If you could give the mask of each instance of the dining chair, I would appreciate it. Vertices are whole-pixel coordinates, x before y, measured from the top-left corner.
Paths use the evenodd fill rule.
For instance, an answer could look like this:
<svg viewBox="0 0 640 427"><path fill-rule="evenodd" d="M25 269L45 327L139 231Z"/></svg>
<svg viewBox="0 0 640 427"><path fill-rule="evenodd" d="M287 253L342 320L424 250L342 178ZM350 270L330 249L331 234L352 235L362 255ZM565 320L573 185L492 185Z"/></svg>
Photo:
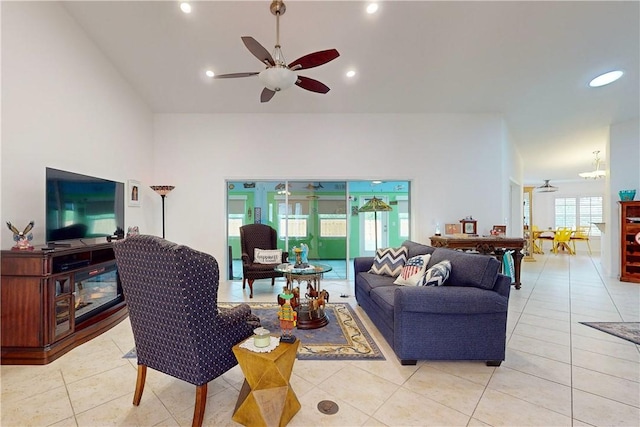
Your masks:
<svg viewBox="0 0 640 427"><path fill-rule="evenodd" d="M570 247L570 243L571 237L573 230L569 227L558 227L555 232L553 242L553 247L552 251L557 254L560 249L564 250L565 248L570 255L574 255L575 251Z"/></svg>
<svg viewBox="0 0 640 427"><path fill-rule="evenodd" d="M590 226L578 226L576 230L571 237L571 242L573 245L573 249L576 253L576 241L582 241L586 242L590 256L592 253L590 246Z"/></svg>
<svg viewBox="0 0 640 427"><path fill-rule="evenodd" d="M553 241L553 237L551 234L539 229L537 225L533 225L532 230L534 242L534 253L544 254L543 247L543 242L546 240Z"/></svg>
<svg viewBox="0 0 640 427"><path fill-rule="evenodd" d="M143 392L148 367L196 386L195 402L192 427L202 426L207 400L207 384L236 365L237 360L232 350L233 346L250 336L260 323L247 304L240 304L230 309L217 307L219 279L219 268L216 259L211 255L149 235L135 235L114 243L113 248L135 342L138 368L133 404L139 406Z"/></svg>

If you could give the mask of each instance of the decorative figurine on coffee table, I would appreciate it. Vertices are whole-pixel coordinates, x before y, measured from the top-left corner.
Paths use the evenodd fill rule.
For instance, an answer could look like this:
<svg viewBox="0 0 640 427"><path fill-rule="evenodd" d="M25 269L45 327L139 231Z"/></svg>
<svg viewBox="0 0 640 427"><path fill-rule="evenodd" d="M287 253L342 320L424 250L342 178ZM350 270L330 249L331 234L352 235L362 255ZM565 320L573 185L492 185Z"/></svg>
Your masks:
<svg viewBox="0 0 640 427"><path fill-rule="evenodd" d="M292 329L296 326L297 320L297 313L291 305L290 300L294 297L290 290L286 290L278 296L285 302L280 307L278 311L278 316L282 333L280 340L282 342L289 343L293 343L296 341L296 337L292 333Z"/></svg>
<svg viewBox="0 0 640 427"><path fill-rule="evenodd" d="M12 249L17 250L32 250L33 248L30 242L33 238L33 235L29 233L34 227L34 221L31 221L21 233L15 226L14 226L9 222L6 223L8 227L13 233L13 239L16 243Z"/></svg>
<svg viewBox="0 0 640 427"><path fill-rule="evenodd" d="M295 261L294 268L304 268L308 267L308 263L304 262L303 259L304 248L303 247L299 248L294 246L293 249L294 254L295 252ZM303 244L302 246L307 246Z"/></svg>

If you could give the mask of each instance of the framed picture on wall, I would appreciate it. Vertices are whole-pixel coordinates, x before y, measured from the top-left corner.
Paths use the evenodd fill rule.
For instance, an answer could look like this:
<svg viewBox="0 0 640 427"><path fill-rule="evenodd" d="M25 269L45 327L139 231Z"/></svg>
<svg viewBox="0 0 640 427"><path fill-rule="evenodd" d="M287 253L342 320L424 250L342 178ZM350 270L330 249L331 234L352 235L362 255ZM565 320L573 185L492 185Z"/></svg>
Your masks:
<svg viewBox="0 0 640 427"><path fill-rule="evenodd" d="M140 182L136 180L128 180L128 191L127 195L128 199L128 206L137 207L141 206Z"/></svg>

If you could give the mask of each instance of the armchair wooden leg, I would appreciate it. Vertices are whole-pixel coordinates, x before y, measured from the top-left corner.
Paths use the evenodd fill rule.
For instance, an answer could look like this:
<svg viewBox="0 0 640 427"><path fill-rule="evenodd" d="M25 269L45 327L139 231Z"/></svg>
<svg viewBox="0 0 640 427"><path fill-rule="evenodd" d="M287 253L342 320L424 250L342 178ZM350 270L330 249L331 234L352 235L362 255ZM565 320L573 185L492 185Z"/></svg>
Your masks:
<svg viewBox="0 0 640 427"><path fill-rule="evenodd" d="M138 364L137 378L136 387L133 400L133 405L138 406L140 403L143 392L146 379L147 365Z"/></svg>
<svg viewBox="0 0 640 427"><path fill-rule="evenodd" d="M271 283L272 287L275 285L275 278L272 277L272 285Z"/></svg>
<svg viewBox="0 0 640 427"><path fill-rule="evenodd" d="M248 279L248 282L250 290L250 298L253 298L253 283L255 279Z"/></svg>
<svg viewBox="0 0 640 427"><path fill-rule="evenodd" d="M206 407L207 389L207 384L196 387L196 397L192 427L201 427L203 422L204 415Z"/></svg>

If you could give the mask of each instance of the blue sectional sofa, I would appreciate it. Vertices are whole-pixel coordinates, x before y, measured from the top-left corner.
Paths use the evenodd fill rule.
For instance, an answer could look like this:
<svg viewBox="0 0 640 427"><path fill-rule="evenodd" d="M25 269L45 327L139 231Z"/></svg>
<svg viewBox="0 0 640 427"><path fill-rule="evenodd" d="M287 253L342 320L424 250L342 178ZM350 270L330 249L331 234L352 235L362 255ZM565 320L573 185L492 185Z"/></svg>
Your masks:
<svg viewBox="0 0 640 427"><path fill-rule="evenodd" d="M359 257L354 259L355 277L355 294L357 301L393 349L403 365L416 364L417 360L485 360L488 366L499 366L505 357L507 313L511 279L499 273L501 263L492 256L467 253L443 248L435 248L407 240L402 244L408 248L408 258L421 254L431 254L427 268L443 260L450 260L451 270L448 280L441 286L403 286L392 284L396 278L369 273L374 257Z"/></svg>

